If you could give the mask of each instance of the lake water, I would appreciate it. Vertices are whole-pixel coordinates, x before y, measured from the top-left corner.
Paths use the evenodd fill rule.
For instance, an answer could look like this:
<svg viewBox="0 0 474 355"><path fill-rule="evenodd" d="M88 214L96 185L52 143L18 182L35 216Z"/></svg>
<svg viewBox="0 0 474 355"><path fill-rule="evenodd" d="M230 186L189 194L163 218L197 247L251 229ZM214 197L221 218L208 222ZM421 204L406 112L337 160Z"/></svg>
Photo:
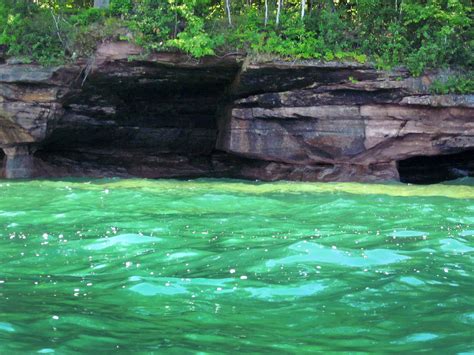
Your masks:
<svg viewBox="0 0 474 355"><path fill-rule="evenodd" d="M420 350L442 353L473 352L474 300L474 186L456 185L413 186L398 184L386 185L339 183L257 183L229 180L176 181L172 180L73 180L69 181L0 181L0 352L65 353L77 351L96 353L119 351L152 353L166 351L183 354L194 352L252 352L293 353L339 351L411 352Z"/></svg>

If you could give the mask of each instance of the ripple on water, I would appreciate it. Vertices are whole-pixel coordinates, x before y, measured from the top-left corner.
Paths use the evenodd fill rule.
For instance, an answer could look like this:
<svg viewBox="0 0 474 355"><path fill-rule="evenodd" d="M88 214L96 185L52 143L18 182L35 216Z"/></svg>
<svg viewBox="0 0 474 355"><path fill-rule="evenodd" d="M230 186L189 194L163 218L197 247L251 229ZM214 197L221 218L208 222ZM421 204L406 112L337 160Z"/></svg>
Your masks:
<svg viewBox="0 0 474 355"><path fill-rule="evenodd" d="M407 238L420 237L429 235L429 233L420 231L410 230L403 230L399 231L394 231L394 232L390 234L390 236L398 238Z"/></svg>
<svg viewBox="0 0 474 355"><path fill-rule="evenodd" d="M408 276L409 277L400 277L400 281L407 284L414 286L418 286L423 285L426 283L417 278Z"/></svg>
<svg viewBox="0 0 474 355"><path fill-rule="evenodd" d="M474 324L474 312L472 313L467 313L463 314L460 318L461 322L468 324Z"/></svg>
<svg viewBox="0 0 474 355"><path fill-rule="evenodd" d="M290 246L289 249L305 252L304 254L294 255L278 259L271 259L266 262L267 267L272 268L279 265L283 265L303 263L310 263L319 262L351 267L364 267L390 264L402 261L411 258L388 249L374 249L365 251L362 255L353 255L353 253L323 246L319 244L308 242L299 242Z"/></svg>
<svg viewBox="0 0 474 355"><path fill-rule="evenodd" d="M283 286L261 287L249 287L245 288L245 291L249 292L252 296L261 299L272 301L281 298L285 300L287 299L291 299L310 296L320 292L328 287L321 282L308 282L304 284L299 286Z"/></svg>
<svg viewBox="0 0 474 355"><path fill-rule="evenodd" d="M24 215L26 215L26 212L22 211L0 211L0 216L9 217L14 217Z"/></svg>
<svg viewBox="0 0 474 355"><path fill-rule="evenodd" d="M118 235L113 237L100 239L93 243L85 247L85 249L90 250L100 250L112 247L122 246L121 247L137 244L143 244L150 243L159 242L163 239L156 237L145 236L138 234L124 234Z"/></svg>
<svg viewBox="0 0 474 355"><path fill-rule="evenodd" d="M40 181L16 182L0 190L0 355L22 350L27 353L45 352L69 353L81 348L85 353L133 351L139 353L166 351L219 353L312 352L327 353L369 351L375 348L395 352L431 351L435 348L446 353L469 352L474 322L472 306L472 259L474 248L474 188L432 186L425 188L402 185L266 183L216 181L138 180L100 180L89 182ZM73 191L79 198L70 198Z"/></svg>
<svg viewBox="0 0 474 355"><path fill-rule="evenodd" d="M229 292L229 283L236 281L236 278L224 278L220 279L202 278L155 278L151 277L147 278L141 278L133 275L128 281L144 281L130 287L129 290L145 296L170 295L175 295L182 294L194 291L198 292L201 290L206 289L208 295L216 291L223 293Z"/></svg>
<svg viewBox="0 0 474 355"><path fill-rule="evenodd" d="M457 218L449 217L445 219L448 221L458 224L458 223L465 224L473 224L474 222L474 217L471 217L465 216L463 217L455 217Z"/></svg>
<svg viewBox="0 0 474 355"><path fill-rule="evenodd" d="M0 322L0 331L10 332L14 332L15 330L12 324L5 322Z"/></svg>
<svg viewBox="0 0 474 355"><path fill-rule="evenodd" d="M474 230L465 230L461 232L460 231L459 236L463 237L470 236L474 236Z"/></svg>
<svg viewBox="0 0 474 355"><path fill-rule="evenodd" d="M447 239L444 239L440 240L441 247L440 248L445 251L448 251L462 253L467 253L473 251L474 251L474 248L468 246L463 242L457 239L451 238Z"/></svg>
<svg viewBox="0 0 474 355"><path fill-rule="evenodd" d="M175 259L189 258L194 257L199 255L199 253L195 252L176 252L178 253L173 253L169 255L168 254L168 259L174 260Z"/></svg>
<svg viewBox="0 0 474 355"><path fill-rule="evenodd" d="M140 283L133 286L128 289L134 292L138 293L144 296L167 295L174 295L187 293L187 289L183 286L172 284L159 285L146 282Z"/></svg>
<svg viewBox="0 0 474 355"><path fill-rule="evenodd" d="M431 333L415 333L406 337L399 341L394 342L397 343L403 343L401 344L412 342L424 342L433 340L438 338L439 336L435 334Z"/></svg>

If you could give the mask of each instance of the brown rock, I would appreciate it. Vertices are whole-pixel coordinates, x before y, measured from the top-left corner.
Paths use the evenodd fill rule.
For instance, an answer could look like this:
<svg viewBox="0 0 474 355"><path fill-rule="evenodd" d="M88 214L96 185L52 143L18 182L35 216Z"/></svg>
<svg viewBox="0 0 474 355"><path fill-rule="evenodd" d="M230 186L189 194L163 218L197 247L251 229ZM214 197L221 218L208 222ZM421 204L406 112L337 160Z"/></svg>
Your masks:
<svg viewBox="0 0 474 355"><path fill-rule="evenodd" d="M358 63L321 63L316 61L249 63L237 55L192 60L186 55L174 53L143 54L142 49L127 42L101 44L93 60L81 61L74 65L51 68L20 64L0 64L0 147L5 152L0 159L7 161L1 174L10 178L37 176L201 177L232 177L271 180L283 179L315 181L373 181L406 179L406 173L419 176L418 182L429 178L413 165L433 162L418 157L457 154L451 167L448 160L443 160L444 174L437 174L437 179L471 173L471 151L474 147L474 95L430 95L427 89L435 74L412 79L404 69L386 73Z"/></svg>

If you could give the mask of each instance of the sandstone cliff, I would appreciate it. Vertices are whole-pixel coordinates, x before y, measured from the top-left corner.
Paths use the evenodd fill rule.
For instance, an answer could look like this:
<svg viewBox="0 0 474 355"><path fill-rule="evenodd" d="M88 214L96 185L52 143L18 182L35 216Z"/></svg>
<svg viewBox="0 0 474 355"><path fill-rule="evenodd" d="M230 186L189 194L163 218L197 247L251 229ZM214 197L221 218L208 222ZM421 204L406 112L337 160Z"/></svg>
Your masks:
<svg viewBox="0 0 474 355"><path fill-rule="evenodd" d="M390 72L377 71L372 66L352 63L285 62L253 63L238 56L215 57L197 61L182 55L162 53L141 58L139 49L126 43L104 44L92 60L55 68L9 63L0 65L0 148L4 151L2 176L9 178L82 176L159 177L231 177L270 180L280 179L322 181L365 181L398 180L417 182L434 182L474 173L474 95L429 95L427 89L434 74L412 79L403 69Z"/></svg>

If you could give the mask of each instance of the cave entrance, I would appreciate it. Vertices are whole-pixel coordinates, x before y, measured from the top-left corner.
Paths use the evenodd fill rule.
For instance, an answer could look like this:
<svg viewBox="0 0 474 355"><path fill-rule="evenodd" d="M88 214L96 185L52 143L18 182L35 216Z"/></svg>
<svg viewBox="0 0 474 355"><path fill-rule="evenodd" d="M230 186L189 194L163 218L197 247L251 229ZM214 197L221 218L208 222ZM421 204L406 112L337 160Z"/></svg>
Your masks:
<svg viewBox="0 0 474 355"><path fill-rule="evenodd" d="M406 183L423 184L431 184L470 176L474 178L474 148L468 150L452 154L429 156L417 156L403 160L398 161L398 169L401 181Z"/></svg>
<svg viewBox="0 0 474 355"><path fill-rule="evenodd" d="M222 62L218 60L210 63L195 64L182 61L172 65L163 63L132 61L110 63L92 72L80 90L72 92L63 99L64 115L56 121L55 129L42 144L41 150L37 152L36 158L44 162L43 166L54 174L98 176L108 176L158 178L165 177L186 178L218 175L227 168L214 161L219 153L216 149L218 130L218 117L227 100L227 91L241 66L237 61Z"/></svg>

